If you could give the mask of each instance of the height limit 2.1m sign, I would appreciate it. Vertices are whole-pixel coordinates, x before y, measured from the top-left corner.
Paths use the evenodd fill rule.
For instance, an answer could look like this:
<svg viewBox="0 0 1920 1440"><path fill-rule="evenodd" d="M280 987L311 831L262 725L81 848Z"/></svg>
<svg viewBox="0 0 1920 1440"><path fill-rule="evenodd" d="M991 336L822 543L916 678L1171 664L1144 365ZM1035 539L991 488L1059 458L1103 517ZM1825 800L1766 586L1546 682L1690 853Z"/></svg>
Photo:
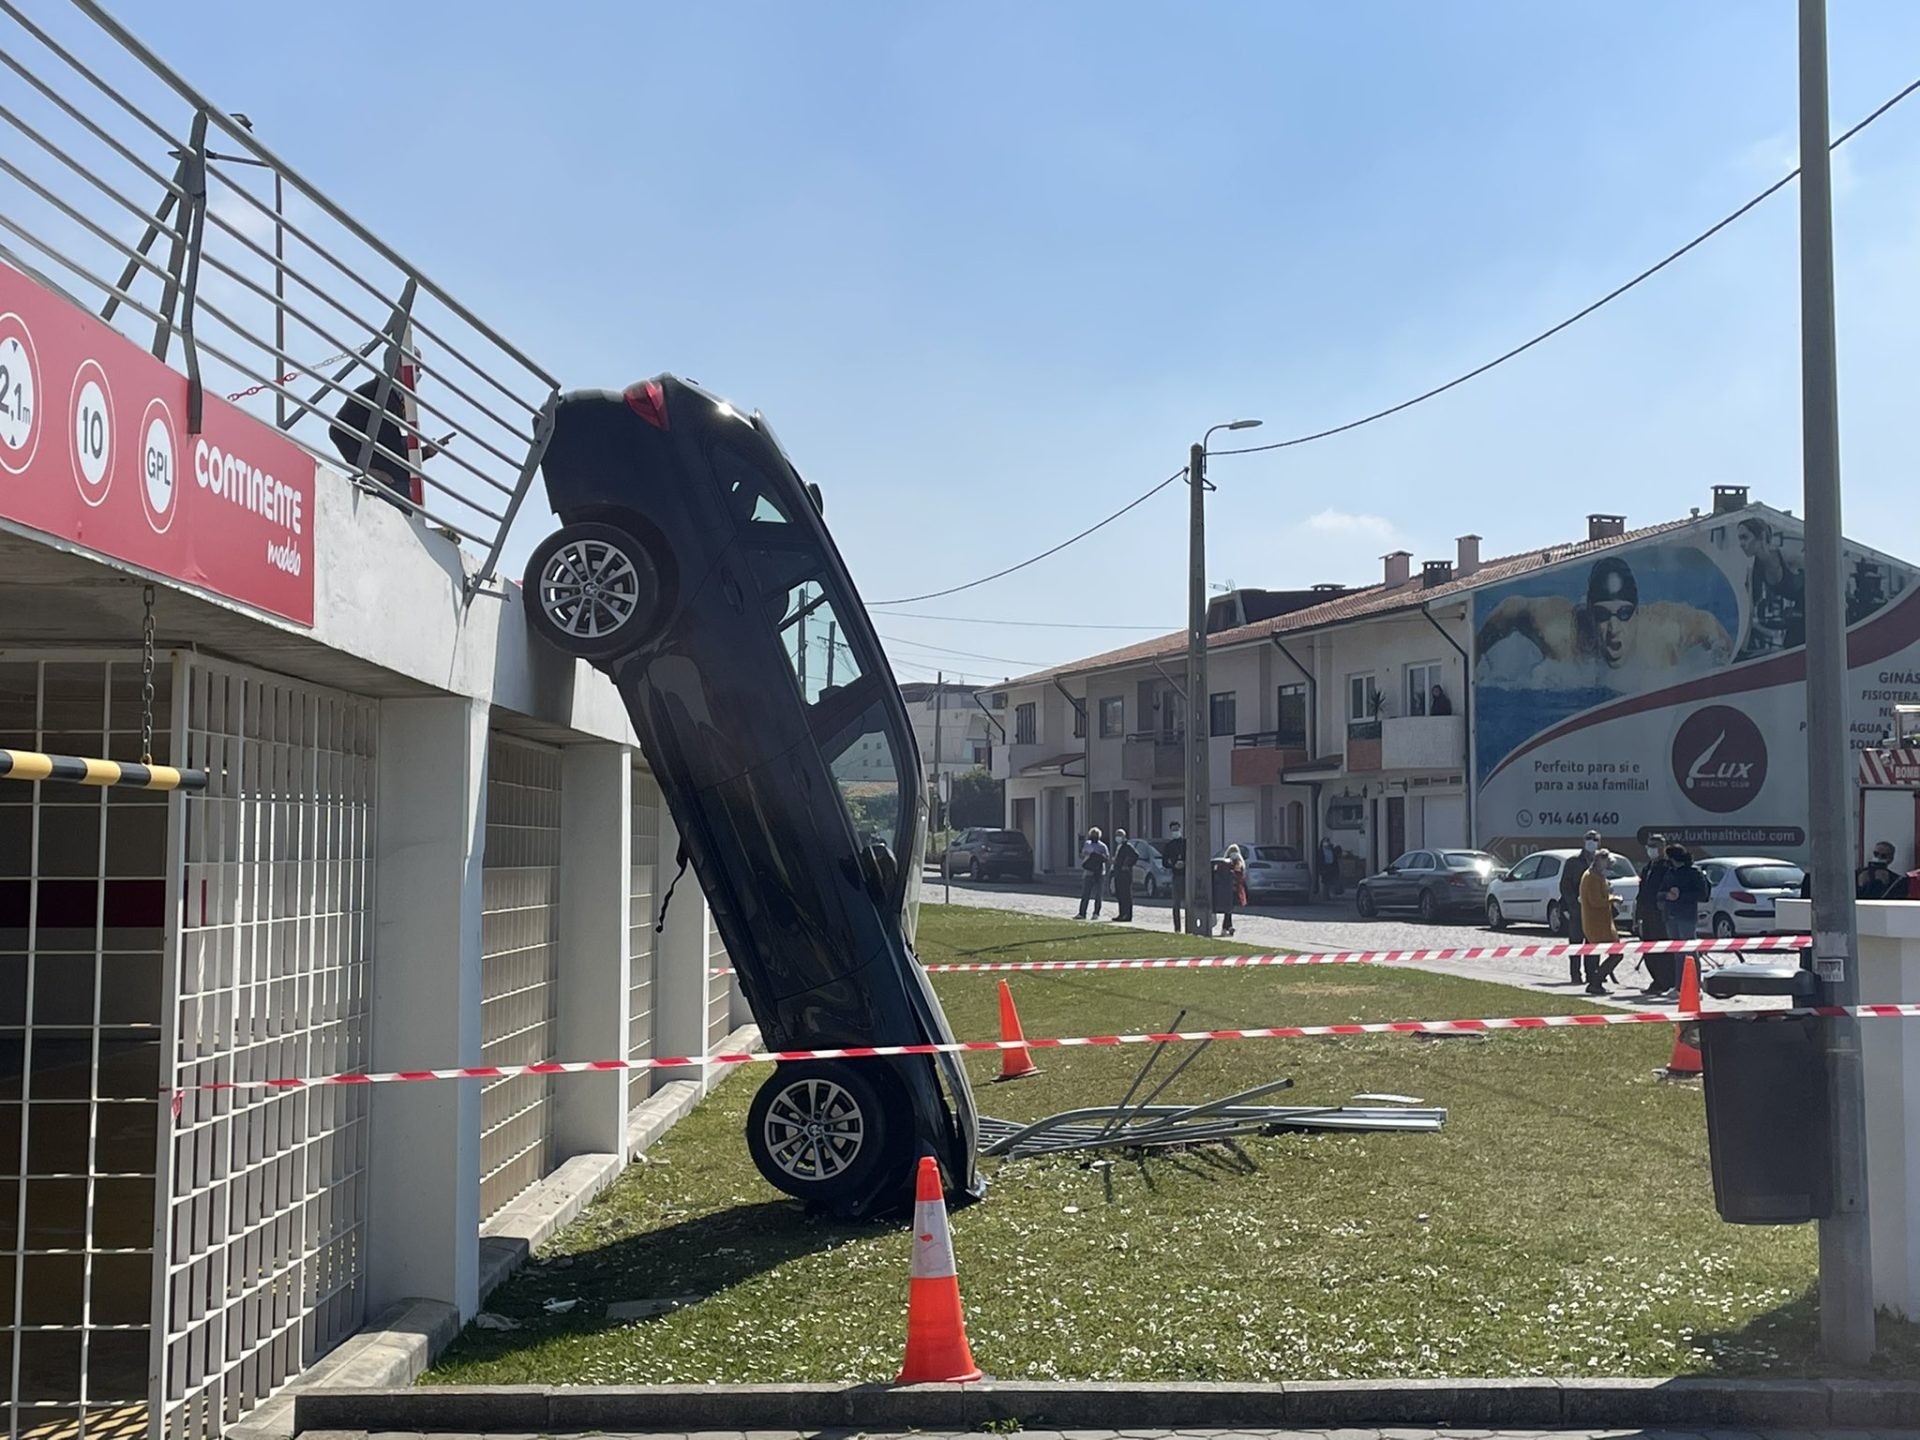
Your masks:
<svg viewBox="0 0 1920 1440"><path fill-rule="evenodd" d="M314 614L315 464L299 447L216 396L205 396L202 434L187 434L187 379L84 311L0 263L0 516L297 623L311 626Z"/></svg>

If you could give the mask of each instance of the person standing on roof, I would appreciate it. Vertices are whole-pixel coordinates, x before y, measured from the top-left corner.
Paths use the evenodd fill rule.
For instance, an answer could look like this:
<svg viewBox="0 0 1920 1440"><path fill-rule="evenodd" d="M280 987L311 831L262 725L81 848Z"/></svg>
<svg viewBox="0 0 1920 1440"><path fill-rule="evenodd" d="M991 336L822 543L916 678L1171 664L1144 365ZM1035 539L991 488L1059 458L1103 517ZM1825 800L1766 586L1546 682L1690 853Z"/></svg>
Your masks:
<svg viewBox="0 0 1920 1440"><path fill-rule="evenodd" d="M1139 853L1129 840L1125 829L1115 828L1112 862L1113 882L1116 905L1115 920L1126 924L1133 919L1133 881L1134 869L1139 860Z"/></svg>
<svg viewBox="0 0 1920 1440"><path fill-rule="evenodd" d="M366 474L380 482L374 492L407 515L413 514L412 489L414 473L394 457L408 455L407 432L402 429L404 395L397 380L380 374L354 389L337 413L328 435L348 466L357 470L369 435L376 443L366 459ZM419 459L423 463L439 452L423 435L419 440ZM388 389L378 428L374 426L375 403L383 383Z"/></svg>
<svg viewBox="0 0 1920 1440"><path fill-rule="evenodd" d="M1082 846L1080 862L1084 874L1077 918L1088 919L1088 904L1092 904L1092 918L1099 919L1102 905L1103 884L1110 853L1098 827L1090 827Z"/></svg>
<svg viewBox="0 0 1920 1440"><path fill-rule="evenodd" d="M1169 825L1170 838L1159 847L1171 873L1170 893L1173 931L1179 934L1183 929L1183 911L1185 906L1186 866L1187 843L1178 820Z"/></svg>

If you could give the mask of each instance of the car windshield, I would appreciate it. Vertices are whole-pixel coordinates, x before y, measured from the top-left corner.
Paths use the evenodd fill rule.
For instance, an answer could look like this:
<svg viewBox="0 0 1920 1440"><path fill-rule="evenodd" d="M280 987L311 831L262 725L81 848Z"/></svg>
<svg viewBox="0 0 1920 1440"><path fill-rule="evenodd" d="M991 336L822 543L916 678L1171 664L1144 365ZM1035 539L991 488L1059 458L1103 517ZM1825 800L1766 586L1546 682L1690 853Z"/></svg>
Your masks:
<svg viewBox="0 0 1920 1440"><path fill-rule="evenodd" d="M1284 863L1297 863L1300 858L1298 851L1293 846L1274 845L1254 846L1254 858L1261 861Z"/></svg>
<svg viewBox="0 0 1920 1440"><path fill-rule="evenodd" d="M1022 845L1026 843L1024 834L1018 831L1008 830L985 831L984 839L994 842L1013 845Z"/></svg>
<svg viewBox="0 0 1920 1440"><path fill-rule="evenodd" d="M1447 851L1441 853L1446 868L1459 870L1478 869L1490 871L1499 867L1496 858L1483 852L1459 851Z"/></svg>
<svg viewBox="0 0 1920 1440"><path fill-rule="evenodd" d="M1801 867L1788 863L1740 866L1736 873L1739 884L1751 889L1797 889L1802 883L1804 872Z"/></svg>

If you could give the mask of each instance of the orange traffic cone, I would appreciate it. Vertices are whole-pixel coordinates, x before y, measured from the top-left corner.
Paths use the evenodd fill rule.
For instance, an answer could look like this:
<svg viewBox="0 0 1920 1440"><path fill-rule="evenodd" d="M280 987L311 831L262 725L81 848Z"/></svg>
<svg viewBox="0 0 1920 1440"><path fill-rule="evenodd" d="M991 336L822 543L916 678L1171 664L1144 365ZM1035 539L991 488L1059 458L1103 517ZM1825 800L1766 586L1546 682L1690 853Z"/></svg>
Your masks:
<svg viewBox="0 0 1920 1440"><path fill-rule="evenodd" d="M972 1382L983 1378L971 1355L965 1329L955 1263L938 1163L931 1155L921 1157L917 1180L906 1354L897 1384Z"/></svg>
<svg viewBox="0 0 1920 1440"><path fill-rule="evenodd" d="M1669 1063L1662 1073L1665 1078L1690 1078L1702 1075L1703 1065L1701 1053L1698 1047L1699 1023L1697 1019L1684 1020L1677 1028L1674 1045ZM1678 1009L1684 1014L1697 1015L1701 1009L1696 957L1688 956L1685 960Z"/></svg>
<svg viewBox="0 0 1920 1440"><path fill-rule="evenodd" d="M1002 1050L1003 1065L1001 1074L996 1077L996 1082L1023 1078L1040 1073L1038 1068L1031 1060L1029 1051L1023 1046ZM1001 1025L1001 1040L1006 1041L1025 1040L1008 984L1003 978L999 983L999 998Z"/></svg>

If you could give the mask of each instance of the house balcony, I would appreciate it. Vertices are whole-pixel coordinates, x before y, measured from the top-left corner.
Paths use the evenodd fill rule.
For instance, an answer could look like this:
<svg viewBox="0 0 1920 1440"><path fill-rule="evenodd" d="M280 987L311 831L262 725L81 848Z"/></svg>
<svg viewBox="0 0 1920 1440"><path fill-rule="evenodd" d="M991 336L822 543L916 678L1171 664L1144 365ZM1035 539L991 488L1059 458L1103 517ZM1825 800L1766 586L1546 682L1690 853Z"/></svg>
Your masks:
<svg viewBox="0 0 1920 1440"><path fill-rule="evenodd" d="M1464 717L1458 715L1389 717L1381 723L1379 768L1390 770L1450 770L1463 768L1466 757L1466 737Z"/></svg>
<svg viewBox="0 0 1920 1440"><path fill-rule="evenodd" d="M1122 744L1121 762L1122 778L1129 781L1145 781L1181 779L1185 772L1185 735L1183 730L1137 732L1126 735Z"/></svg>
<svg viewBox="0 0 1920 1440"><path fill-rule="evenodd" d="M1255 787L1279 783L1283 770L1306 763L1309 757L1303 734L1270 731L1235 735L1231 756L1230 778L1233 785Z"/></svg>
<svg viewBox="0 0 1920 1440"><path fill-rule="evenodd" d="M1347 727L1345 768L1349 774L1374 772L1382 769L1383 761L1382 720L1374 719L1362 721L1349 721Z"/></svg>
<svg viewBox="0 0 1920 1440"><path fill-rule="evenodd" d="M1037 743L1017 743L995 742L991 748L989 771L993 779L1003 781L1016 777L1029 765L1042 757L1043 747Z"/></svg>

